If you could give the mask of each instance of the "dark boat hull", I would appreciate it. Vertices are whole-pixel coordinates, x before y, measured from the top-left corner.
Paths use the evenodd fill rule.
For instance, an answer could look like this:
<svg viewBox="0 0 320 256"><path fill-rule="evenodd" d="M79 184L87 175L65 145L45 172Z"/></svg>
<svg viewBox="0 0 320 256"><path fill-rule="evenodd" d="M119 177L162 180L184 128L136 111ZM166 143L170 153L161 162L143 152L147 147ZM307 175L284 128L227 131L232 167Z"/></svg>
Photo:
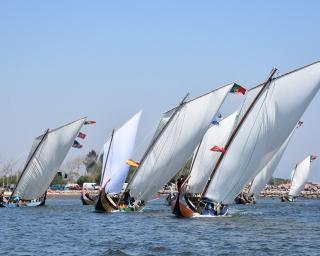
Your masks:
<svg viewBox="0 0 320 256"><path fill-rule="evenodd" d="M187 196L182 194L179 192L176 198L177 199L173 201L171 205L172 211L175 216L181 218L202 217L211 217L224 216L228 213L228 209L225 205L222 210L218 212L212 209L209 210L203 209L200 213L196 211L196 206L191 202Z"/></svg>
<svg viewBox="0 0 320 256"><path fill-rule="evenodd" d="M144 207L145 206L137 206L135 205L131 207L127 206L129 205L120 204L116 204L113 198L109 195L104 192L104 190L102 190L99 195L99 197L95 207L96 212L103 212L107 213L116 212L129 212L142 211Z"/></svg>

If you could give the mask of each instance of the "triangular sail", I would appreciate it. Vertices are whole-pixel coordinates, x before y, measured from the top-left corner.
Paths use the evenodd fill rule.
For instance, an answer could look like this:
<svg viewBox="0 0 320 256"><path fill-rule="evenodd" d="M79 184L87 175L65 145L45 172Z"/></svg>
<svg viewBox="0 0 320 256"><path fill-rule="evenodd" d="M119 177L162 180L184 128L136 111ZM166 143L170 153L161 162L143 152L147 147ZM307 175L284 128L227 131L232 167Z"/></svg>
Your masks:
<svg viewBox="0 0 320 256"><path fill-rule="evenodd" d="M252 180L259 170L261 170L272 158L279 149L295 126L298 121L313 98L318 91L320 86L320 63L317 62L289 73L281 76L272 80L271 84L264 90L234 138L210 184L205 196L217 202L221 202L225 204L231 204L236 196L240 193L244 186Z"/></svg>
<svg viewBox="0 0 320 256"><path fill-rule="evenodd" d="M289 194L289 196L293 196L294 197L299 196L300 193L303 189L305 185L310 174L310 164L311 160L309 155L307 158L306 158L300 163L296 166L292 180L290 189Z"/></svg>
<svg viewBox="0 0 320 256"><path fill-rule="evenodd" d="M253 195L258 196L263 189L264 189L266 184L268 183L276 169L288 145L294 133L295 129L294 129L286 140L276 153L268 163L257 175L252 182L250 186L250 190L248 192L249 195Z"/></svg>
<svg viewBox="0 0 320 256"><path fill-rule="evenodd" d="M214 91L183 104L174 115L172 115L166 127L155 142L152 148L147 154L144 160L136 172L136 174L129 185L131 195L136 199L147 201L164 185L174 176L190 157L194 149L200 141L233 85L229 84Z"/></svg>
<svg viewBox="0 0 320 256"><path fill-rule="evenodd" d="M129 169L129 165L125 164L127 160L132 157L136 137L141 115L141 111L136 114L129 120L120 128L114 131L112 138L108 139L104 146L104 151L102 167L102 171L103 177L101 186L105 188L105 193L120 193L123 185L128 174Z"/></svg>
<svg viewBox="0 0 320 256"><path fill-rule="evenodd" d="M30 200L39 198L43 196L50 184L67 154L80 130L85 120L85 118L79 120L56 129L49 132L41 143L41 145L39 145L42 136L35 139L31 152L28 157L29 163L25 168L19 181L14 191L13 197L18 196L26 200ZM36 145L40 146L34 153Z"/></svg>
<svg viewBox="0 0 320 256"><path fill-rule="evenodd" d="M201 142L200 147L196 156L194 160L193 165L188 183L188 191L194 194L202 192L208 179L209 175L217 161L219 156L216 152L212 152L210 149L215 145L223 147L230 135L234 127L237 117L238 112L235 112L219 122L219 125L214 125L208 129Z"/></svg>

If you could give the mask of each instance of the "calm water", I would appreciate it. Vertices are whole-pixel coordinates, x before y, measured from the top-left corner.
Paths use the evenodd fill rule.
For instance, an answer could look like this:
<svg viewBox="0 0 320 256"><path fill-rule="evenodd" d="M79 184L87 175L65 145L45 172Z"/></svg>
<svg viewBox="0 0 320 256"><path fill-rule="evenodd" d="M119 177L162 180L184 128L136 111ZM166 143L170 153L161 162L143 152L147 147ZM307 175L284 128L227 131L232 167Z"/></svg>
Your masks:
<svg viewBox="0 0 320 256"><path fill-rule="evenodd" d="M292 204L281 203L277 200L260 200L256 206L236 206L231 208L231 217L210 218L178 219L174 217L161 199L150 203L143 213L125 213L103 214L94 213L91 206L82 206L79 199L53 199L47 201L47 207L37 208L0 209L1 224L0 237L0 255L226 255L230 254L257 255L320 255L320 200L301 200Z"/></svg>

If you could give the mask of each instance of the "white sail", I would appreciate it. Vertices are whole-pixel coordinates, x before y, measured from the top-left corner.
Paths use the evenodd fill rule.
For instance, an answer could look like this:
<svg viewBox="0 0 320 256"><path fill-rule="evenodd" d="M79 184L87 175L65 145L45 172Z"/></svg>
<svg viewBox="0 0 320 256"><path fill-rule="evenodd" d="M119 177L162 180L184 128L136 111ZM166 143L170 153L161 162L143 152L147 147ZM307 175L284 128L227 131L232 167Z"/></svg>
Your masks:
<svg viewBox="0 0 320 256"><path fill-rule="evenodd" d="M219 146L224 147L232 131L235 124L238 112L235 112L219 122L219 125L214 125L208 129L201 142L200 147L197 154L196 154L188 183L188 191L194 194L202 192L204 188L209 176L217 161L219 156L216 152L212 152L210 149L215 145Z"/></svg>
<svg viewBox="0 0 320 256"><path fill-rule="evenodd" d="M290 141L295 129L294 129L286 140L276 153L268 163L257 175L252 182L250 189L248 192L249 195L252 195L259 196L260 192L264 189L267 183L268 183L276 169L288 145Z"/></svg>
<svg viewBox="0 0 320 256"><path fill-rule="evenodd" d="M295 126L309 104L318 91L320 86L320 63L317 62L274 79L268 87L261 95L252 110L243 123L237 134L234 138L209 186L205 196L217 202L222 202L230 205L243 188L247 184L256 176L257 172L263 168L272 158L279 149Z"/></svg>
<svg viewBox="0 0 320 256"><path fill-rule="evenodd" d="M185 103L171 118L167 125L154 144L151 149L147 154L138 169L136 174L129 185L131 195L136 199L147 201L164 185L175 175L191 156L194 149L204 135L210 124L233 85L229 84L205 95Z"/></svg>
<svg viewBox="0 0 320 256"><path fill-rule="evenodd" d="M103 177L101 186L105 188L105 193L120 193L123 185L128 174L129 166L126 162L128 159L132 158L135 142L136 137L141 115L142 111L141 111L136 114L129 120L120 128L115 131L112 138L110 137L104 146L103 160L102 169Z"/></svg>
<svg viewBox="0 0 320 256"><path fill-rule="evenodd" d="M310 168L311 156L306 157L302 162L297 165L294 171L290 189L289 194L289 196L299 196L300 192L303 190L309 176L310 172Z"/></svg>
<svg viewBox="0 0 320 256"><path fill-rule="evenodd" d="M31 152L28 158L30 161L23 172L19 182L14 192L13 196L18 196L26 200L30 200L40 198L46 191L71 147L83 124L84 124L85 118L79 120L56 129L49 132L35 152L35 149L43 135L35 139ZM34 152L36 153L31 157Z"/></svg>
<svg viewBox="0 0 320 256"><path fill-rule="evenodd" d="M237 119L235 126L238 125L238 124L243 117L254 100L262 88L262 85L259 85L247 91L246 96L243 102L238 114Z"/></svg>

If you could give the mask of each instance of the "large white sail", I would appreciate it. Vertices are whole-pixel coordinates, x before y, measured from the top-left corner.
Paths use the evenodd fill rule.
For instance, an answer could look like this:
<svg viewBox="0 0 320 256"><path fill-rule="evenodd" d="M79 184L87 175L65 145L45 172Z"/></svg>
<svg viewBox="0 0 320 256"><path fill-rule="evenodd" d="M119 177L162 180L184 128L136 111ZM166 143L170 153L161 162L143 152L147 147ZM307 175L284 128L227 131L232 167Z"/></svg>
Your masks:
<svg viewBox="0 0 320 256"><path fill-rule="evenodd" d="M306 183L310 173L310 168L311 156L309 156L302 161L302 162L297 165L293 173L293 175L290 189L289 194L289 196L299 196L300 192L303 190L305 183Z"/></svg>
<svg viewBox="0 0 320 256"><path fill-rule="evenodd" d="M219 156L216 152L212 152L210 149L215 145L223 147L226 143L232 131L235 124L238 112L235 112L219 122L219 125L215 125L209 128L202 140L197 154L196 154L188 183L188 191L192 193L201 193L204 188L209 176L217 161Z"/></svg>
<svg viewBox="0 0 320 256"><path fill-rule="evenodd" d="M101 186L105 188L106 193L120 193L123 185L128 174L129 166L126 162L128 159L132 158L135 142L136 137L141 115L142 111L141 111L136 114L129 120L120 128L114 131L112 138L110 137L104 146L102 170L103 177Z"/></svg>
<svg viewBox="0 0 320 256"><path fill-rule="evenodd" d="M136 174L129 185L131 195L136 199L147 201L164 185L175 175L191 156L194 149L200 141L233 85L232 83L188 102L184 103L182 107L178 109L176 113L172 115L165 128L159 136L150 150L146 155L140 166L137 170Z"/></svg>
<svg viewBox="0 0 320 256"><path fill-rule="evenodd" d="M84 124L85 118L79 120L56 129L49 132L40 144L39 143L43 135L35 139L28 160L30 159L29 163L25 168L14 192L13 196L18 196L26 200L30 200L40 198L45 193L72 145L82 126ZM37 150L35 150L37 145L40 145Z"/></svg>
<svg viewBox="0 0 320 256"><path fill-rule="evenodd" d="M267 183L268 183L276 169L288 145L290 141L295 129L294 129L286 140L276 153L268 163L257 175L252 182L250 189L248 192L249 195L252 195L259 196L260 192L264 189Z"/></svg>
<svg viewBox="0 0 320 256"><path fill-rule="evenodd" d="M205 196L217 202L222 202L225 204L231 204L235 198L247 183L255 177L258 171L262 169L272 158L279 149L295 126L298 121L313 98L318 91L320 86L320 63L317 62L281 76L272 80L271 84L267 88L261 95L234 138L227 151L209 186Z"/></svg>

